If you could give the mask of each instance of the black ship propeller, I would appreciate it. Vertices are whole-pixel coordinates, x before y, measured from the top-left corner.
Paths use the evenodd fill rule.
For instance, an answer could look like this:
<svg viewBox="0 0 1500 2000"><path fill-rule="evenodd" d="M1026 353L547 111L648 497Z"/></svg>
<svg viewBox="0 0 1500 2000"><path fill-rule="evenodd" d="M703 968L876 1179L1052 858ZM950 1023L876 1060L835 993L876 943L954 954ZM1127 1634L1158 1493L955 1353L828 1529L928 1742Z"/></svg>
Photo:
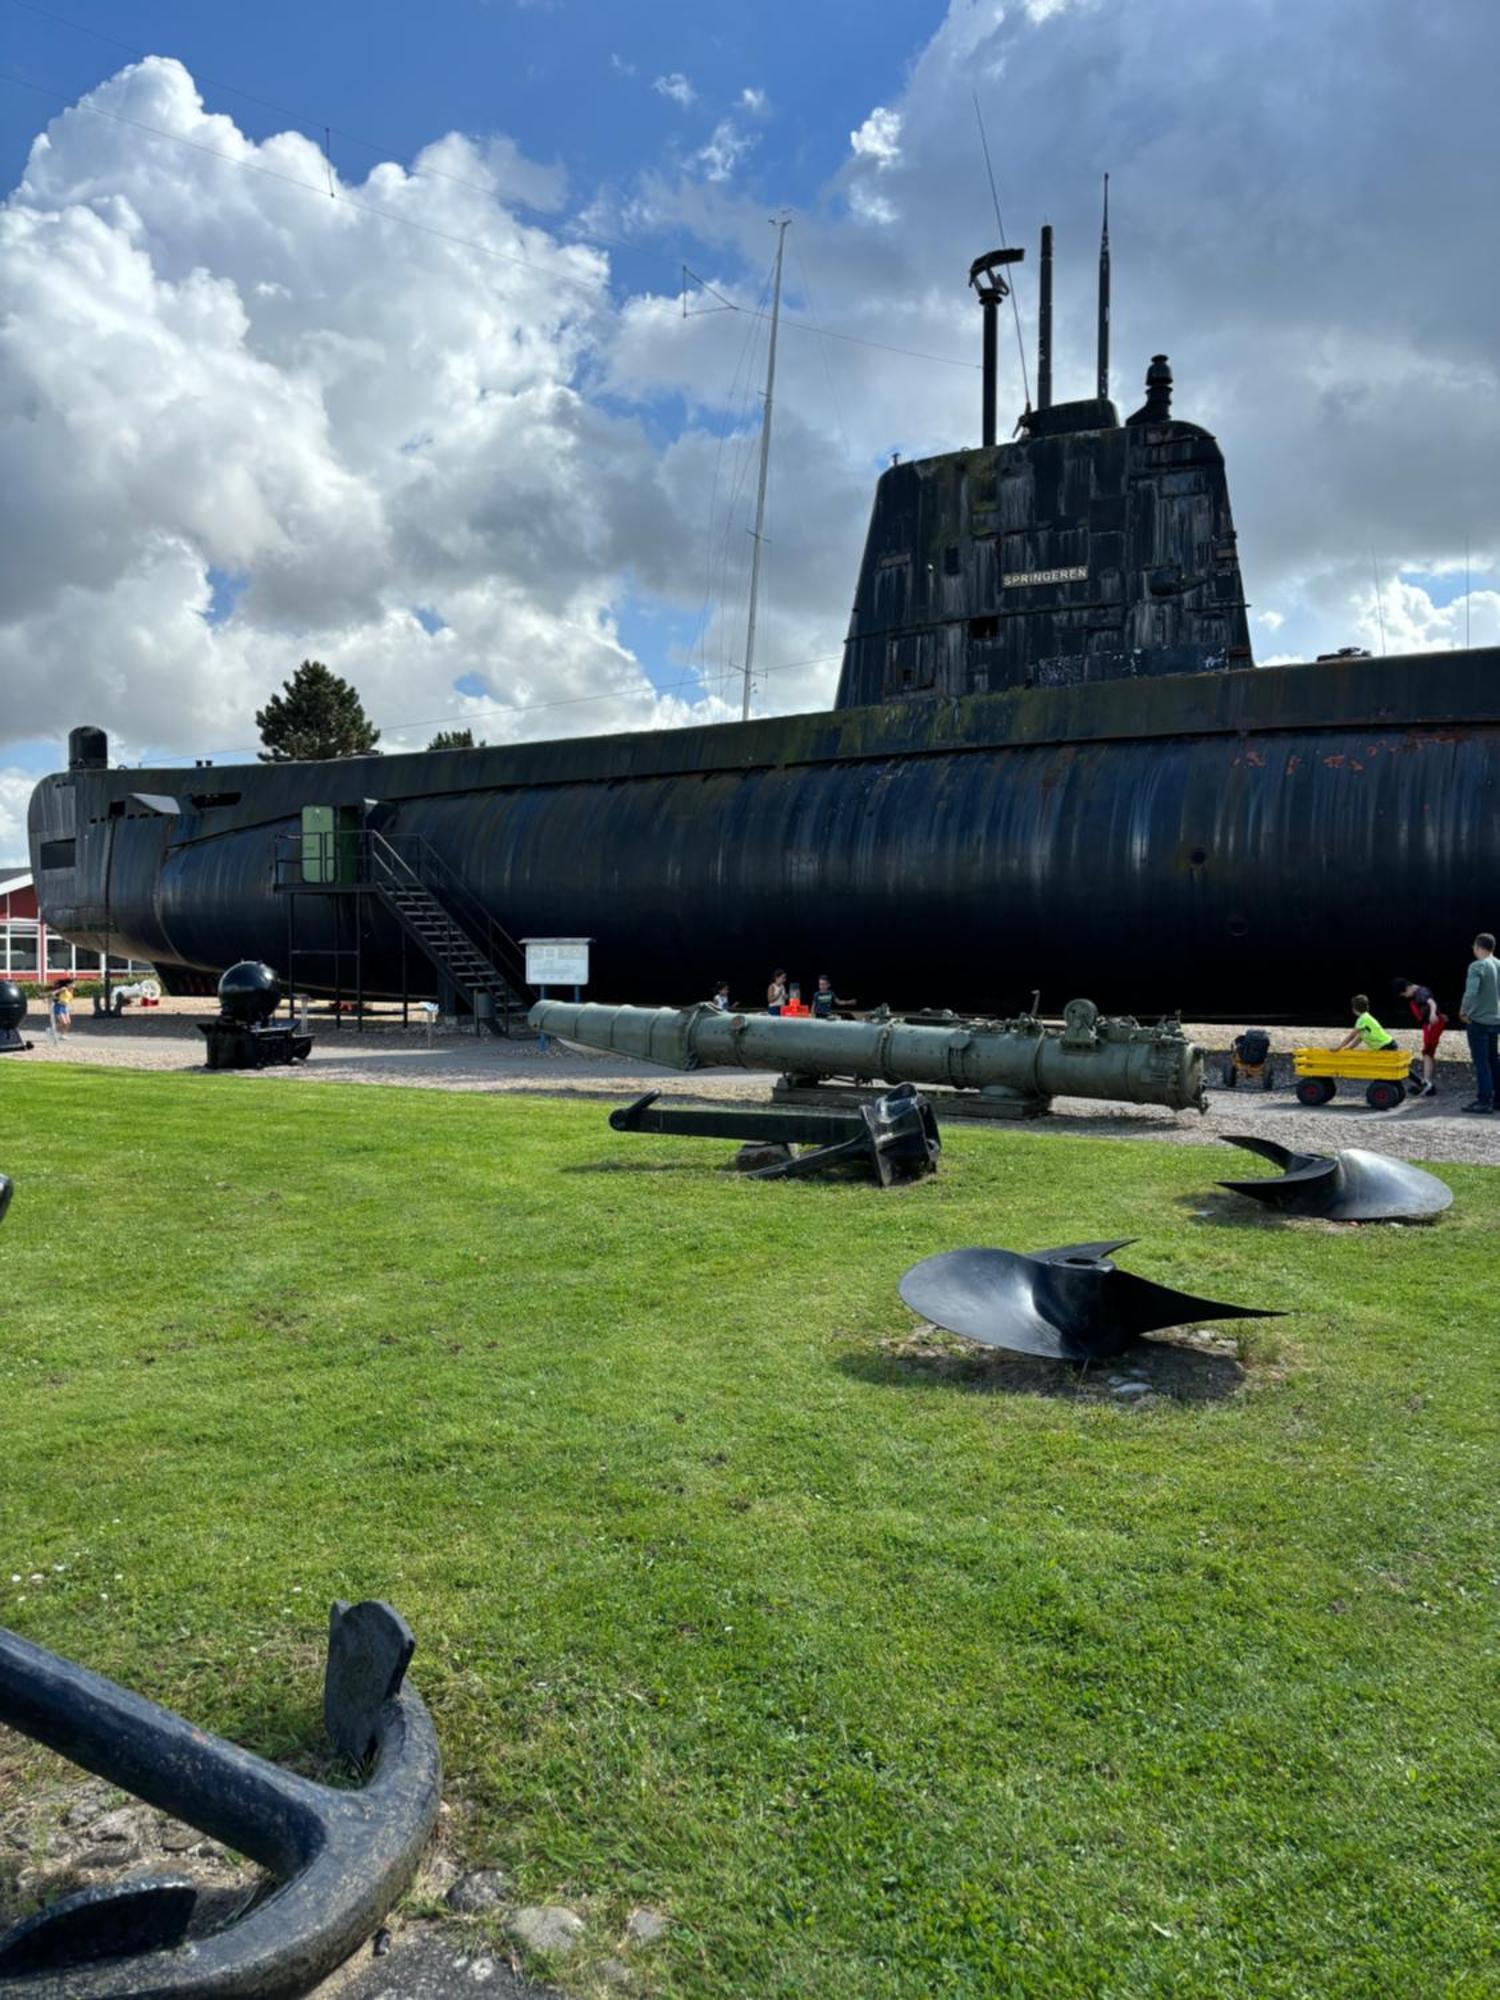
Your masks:
<svg viewBox="0 0 1500 2000"><path fill-rule="evenodd" d="M1275 1310L1229 1304L1180 1292L1118 1269L1112 1255L1136 1239L1063 1246L1026 1255L1002 1249L961 1249L932 1256L905 1272L898 1289L907 1305L931 1323L979 1343L1043 1357L1079 1362L1107 1359L1123 1352L1145 1332L1211 1319L1282 1316Z"/></svg>
<svg viewBox="0 0 1500 2000"><path fill-rule="evenodd" d="M1272 1140L1246 1135L1223 1135L1226 1142L1258 1154L1283 1170L1280 1177L1220 1181L1219 1185L1284 1214L1354 1222L1428 1219L1447 1209L1454 1199L1450 1188L1435 1176L1404 1161L1358 1149L1346 1149L1332 1156L1296 1153Z"/></svg>

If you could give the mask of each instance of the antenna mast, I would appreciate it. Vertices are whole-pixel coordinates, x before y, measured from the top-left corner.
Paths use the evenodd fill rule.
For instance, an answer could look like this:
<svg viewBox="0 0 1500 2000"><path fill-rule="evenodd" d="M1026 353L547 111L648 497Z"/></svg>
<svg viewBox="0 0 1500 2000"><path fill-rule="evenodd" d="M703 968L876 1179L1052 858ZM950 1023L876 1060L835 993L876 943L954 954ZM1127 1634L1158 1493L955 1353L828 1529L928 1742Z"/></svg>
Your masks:
<svg viewBox="0 0 1500 2000"><path fill-rule="evenodd" d="M1370 550L1370 559L1375 598L1375 607L1379 623L1382 657L1386 657L1386 632L1383 608L1383 594L1381 580L1372 546Z"/></svg>
<svg viewBox="0 0 1500 2000"><path fill-rule="evenodd" d="M743 682L742 720L749 719L760 577L764 536L764 521L768 476L785 236L792 217L785 215L776 223L779 231L775 267L772 311L760 454Z"/></svg>
<svg viewBox="0 0 1500 2000"><path fill-rule="evenodd" d="M1097 354L1097 396L1103 401L1109 396L1110 308L1110 261L1108 211L1109 176L1106 172L1104 179L1102 228L1099 261Z"/></svg>

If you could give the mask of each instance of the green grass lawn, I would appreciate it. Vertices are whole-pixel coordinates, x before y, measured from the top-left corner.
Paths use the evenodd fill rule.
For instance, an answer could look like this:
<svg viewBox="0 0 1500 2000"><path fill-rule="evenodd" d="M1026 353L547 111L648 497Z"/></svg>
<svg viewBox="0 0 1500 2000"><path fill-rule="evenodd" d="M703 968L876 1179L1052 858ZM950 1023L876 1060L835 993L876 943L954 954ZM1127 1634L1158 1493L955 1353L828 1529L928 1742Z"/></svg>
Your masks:
<svg viewBox="0 0 1500 2000"><path fill-rule="evenodd" d="M1456 1205L1431 1229L1279 1226L1194 1198L1245 1161L1206 1149L951 1129L941 1179L909 1190L745 1183L713 1171L724 1145L612 1135L597 1104L12 1065L0 1075L0 1162L18 1188L0 1243L0 1619L273 1756L305 1756L320 1743L319 1672L329 1599L386 1596L419 1635L413 1677L436 1715L460 1858L511 1870L521 1902L568 1902L588 1920L589 1942L556 1976L582 1995L637 1902L669 1913L671 1933L640 1962L642 1990L669 1996L1255 1996L1463 1996L1500 1993L1493 1824L1497 1171L1444 1166ZM888 1351L913 1325L895 1286L911 1261L958 1244L1042 1245L1136 1234L1130 1268L1195 1292L1292 1310L1248 1338L1249 1386L1228 1399L1144 1407L1008 1391L1006 1366L942 1371Z"/></svg>

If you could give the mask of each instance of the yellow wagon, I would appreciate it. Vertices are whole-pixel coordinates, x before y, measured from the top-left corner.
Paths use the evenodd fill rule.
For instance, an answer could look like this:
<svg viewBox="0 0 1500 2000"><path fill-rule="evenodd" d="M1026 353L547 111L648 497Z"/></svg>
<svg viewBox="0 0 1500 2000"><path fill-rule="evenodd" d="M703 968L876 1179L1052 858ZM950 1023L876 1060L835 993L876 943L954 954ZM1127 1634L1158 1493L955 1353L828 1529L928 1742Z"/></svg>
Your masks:
<svg viewBox="0 0 1500 2000"><path fill-rule="evenodd" d="M1295 1093L1299 1102L1310 1107L1325 1105L1335 1096L1338 1080L1363 1082L1367 1102L1377 1110L1391 1110L1405 1100L1411 1058L1400 1048L1378 1051L1355 1049L1336 1051L1314 1047L1294 1050Z"/></svg>

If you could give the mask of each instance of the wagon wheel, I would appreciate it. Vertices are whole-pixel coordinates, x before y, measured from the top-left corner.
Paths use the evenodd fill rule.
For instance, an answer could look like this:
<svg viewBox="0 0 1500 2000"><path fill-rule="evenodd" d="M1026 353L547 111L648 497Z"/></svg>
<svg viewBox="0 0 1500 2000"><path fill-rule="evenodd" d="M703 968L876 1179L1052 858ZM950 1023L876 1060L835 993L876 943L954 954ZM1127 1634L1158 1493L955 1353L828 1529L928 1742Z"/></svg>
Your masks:
<svg viewBox="0 0 1500 2000"><path fill-rule="evenodd" d="M1394 1109L1405 1100L1406 1092L1404 1086L1399 1080L1381 1080L1371 1081L1366 1092L1367 1101L1375 1110L1384 1111Z"/></svg>
<svg viewBox="0 0 1500 2000"><path fill-rule="evenodd" d="M1336 1085L1331 1078L1306 1077L1299 1080L1296 1086L1296 1095L1299 1102L1309 1108L1319 1107L1329 1102L1336 1093Z"/></svg>

